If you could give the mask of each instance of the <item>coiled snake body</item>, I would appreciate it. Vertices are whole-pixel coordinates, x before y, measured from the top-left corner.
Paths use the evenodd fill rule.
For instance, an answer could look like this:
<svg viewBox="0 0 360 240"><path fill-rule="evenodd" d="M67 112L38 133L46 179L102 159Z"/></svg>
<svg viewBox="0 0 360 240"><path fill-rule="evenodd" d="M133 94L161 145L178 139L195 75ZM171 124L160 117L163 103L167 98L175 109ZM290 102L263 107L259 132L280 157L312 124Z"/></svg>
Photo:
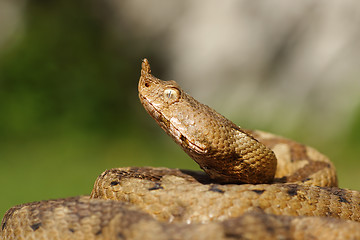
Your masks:
<svg viewBox="0 0 360 240"><path fill-rule="evenodd" d="M333 164L323 155L312 148L269 133L242 129L209 107L198 102L186 93L173 81L162 81L151 75L149 63L144 58L139 83L139 97L146 110L156 121L199 165L205 172L164 168L140 167L119 168L107 170L97 178L91 195L23 204L9 209L2 220L0 235L1 239L129 239L327 239L360 239L360 192L337 188L337 179Z"/></svg>

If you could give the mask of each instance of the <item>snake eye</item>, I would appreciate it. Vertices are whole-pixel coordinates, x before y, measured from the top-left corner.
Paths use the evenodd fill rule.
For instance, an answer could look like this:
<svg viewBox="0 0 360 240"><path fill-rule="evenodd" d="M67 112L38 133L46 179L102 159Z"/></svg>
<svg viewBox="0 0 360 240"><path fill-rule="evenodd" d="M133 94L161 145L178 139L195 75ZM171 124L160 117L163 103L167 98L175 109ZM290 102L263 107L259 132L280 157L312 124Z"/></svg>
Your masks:
<svg viewBox="0 0 360 240"><path fill-rule="evenodd" d="M164 90L164 97L167 102L174 102L178 100L180 96L180 91L176 88L168 88Z"/></svg>

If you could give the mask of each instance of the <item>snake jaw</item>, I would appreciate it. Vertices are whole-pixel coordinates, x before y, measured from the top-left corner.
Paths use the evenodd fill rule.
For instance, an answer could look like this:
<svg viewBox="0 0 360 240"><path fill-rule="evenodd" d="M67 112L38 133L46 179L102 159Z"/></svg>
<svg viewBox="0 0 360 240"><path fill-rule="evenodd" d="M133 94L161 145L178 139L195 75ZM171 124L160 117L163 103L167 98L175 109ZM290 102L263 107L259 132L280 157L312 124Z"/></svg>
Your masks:
<svg viewBox="0 0 360 240"><path fill-rule="evenodd" d="M176 141L179 144L184 148L193 151L198 154L206 154L207 152L206 146L202 144L195 140L190 140L185 134L181 133L185 131L181 127L181 123L176 117L171 117L169 121L156 107L151 101L140 93L139 92L139 97L141 102L146 110L164 131Z"/></svg>

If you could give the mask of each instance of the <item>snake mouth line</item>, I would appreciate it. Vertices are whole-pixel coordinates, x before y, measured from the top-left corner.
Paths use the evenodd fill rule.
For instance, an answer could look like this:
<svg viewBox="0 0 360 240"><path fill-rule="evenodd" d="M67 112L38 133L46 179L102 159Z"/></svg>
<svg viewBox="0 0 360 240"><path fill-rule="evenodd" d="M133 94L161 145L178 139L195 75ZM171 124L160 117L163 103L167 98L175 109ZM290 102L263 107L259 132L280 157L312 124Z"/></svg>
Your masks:
<svg viewBox="0 0 360 240"><path fill-rule="evenodd" d="M185 148L190 149L198 153L202 154L207 152L207 151L191 141L183 134L182 134L180 130L174 126L174 124L161 113L146 97L139 93L139 96L141 101L145 107L145 108L156 121L160 126L166 132Z"/></svg>

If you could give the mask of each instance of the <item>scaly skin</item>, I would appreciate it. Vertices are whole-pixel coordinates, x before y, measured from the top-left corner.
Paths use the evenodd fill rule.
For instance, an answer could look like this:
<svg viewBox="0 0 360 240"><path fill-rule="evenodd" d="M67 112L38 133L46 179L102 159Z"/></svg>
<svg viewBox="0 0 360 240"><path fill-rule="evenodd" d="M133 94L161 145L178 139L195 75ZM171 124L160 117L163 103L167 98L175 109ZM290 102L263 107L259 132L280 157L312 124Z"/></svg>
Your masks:
<svg viewBox="0 0 360 240"><path fill-rule="evenodd" d="M266 240L291 239L309 239L313 240L320 239L333 240L360 239L360 223L329 218L311 217L295 217L267 215L259 213L245 213L242 217L228 219L220 222L212 222L204 224L196 223L191 224L181 223L169 223L157 221L147 214L140 211L131 205L108 200L90 200L86 197L75 197L64 199L38 202L20 206L16 209L14 208L6 227L0 233L0 239L5 240L125 240L179 240L183 239L192 240L225 240L262 239Z"/></svg>
<svg viewBox="0 0 360 240"><path fill-rule="evenodd" d="M233 239L335 239L360 239L360 225L359 221L360 193L355 191L293 184L261 184L257 185L247 184L230 184L222 185L214 183L208 176L201 172L160 168L122 168L107 170L97 178L91 197L100 199L91 199L87 196L77 197L29 203L13 207L5 215L1 223L0 240L91 240L154 239L158 240L191 239L218 240ZM103 199L118 199L116 201ZM353 221L340 219L352 219ZM296 215L306 215L301 217Z"/></svg>
<svg viewBox="0 0 360 240"><path fill-rule="evenodd" d="M229 184L221 185L210 179L207 175L197 172L163 168L133 168L112 169L104 172L95 182L91 197L95 198L116 200L133 204L160 221L195 223L206 223L211 221L238 217L249 211L258 211L269 214L295 216L320 216L360 221L360 193L356 191L345 190L332 187L321 187L290 183L258 184Z"/></svg>

